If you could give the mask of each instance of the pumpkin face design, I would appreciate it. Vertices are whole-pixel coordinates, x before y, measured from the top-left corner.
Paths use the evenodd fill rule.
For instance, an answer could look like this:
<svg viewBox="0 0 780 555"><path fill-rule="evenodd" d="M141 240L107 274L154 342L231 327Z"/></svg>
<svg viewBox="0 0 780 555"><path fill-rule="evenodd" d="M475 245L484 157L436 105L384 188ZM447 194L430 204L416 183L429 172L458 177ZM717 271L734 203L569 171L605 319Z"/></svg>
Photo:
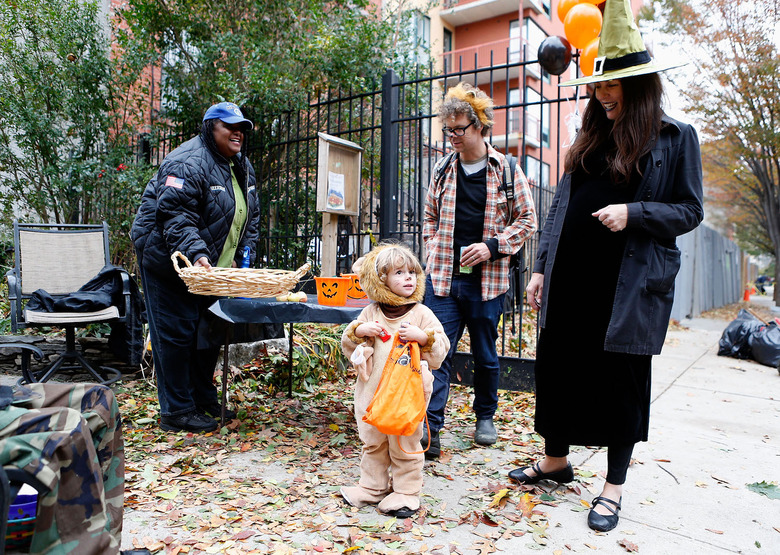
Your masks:
<svg viewBox="0 0 780 555"><path fill-rule="evenodd" d="M317 287L317 294L318 302L323 305L334 306L342 306L345 304L347 291L350 284L350 279L345 277L314 277Z"/></svg>
<svg viewBox="0 0 780 555"><path fill-rule="evenodd" d="M332 282L322 281L322 294L327 298L334 298L338 294L339 290L341 284L336 281Z"/></svg>
<svg viewBox="0 0 780 555"><path fill-rule="evenodd" d="M342 277L347 277L351 279L349 287L347 291L347 298L357 300L366 298L366 294L362 289L360 285L359 279L357 274L342 274Z"/></svg>

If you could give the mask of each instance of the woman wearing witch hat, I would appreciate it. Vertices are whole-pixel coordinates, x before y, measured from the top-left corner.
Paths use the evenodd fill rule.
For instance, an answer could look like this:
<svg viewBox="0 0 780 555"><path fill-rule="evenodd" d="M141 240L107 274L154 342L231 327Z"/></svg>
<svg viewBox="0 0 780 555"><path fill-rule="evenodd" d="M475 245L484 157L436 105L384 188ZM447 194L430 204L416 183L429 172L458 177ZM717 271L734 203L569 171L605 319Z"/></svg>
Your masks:
<svg viewBox="0 0 780 555"><path fill-rule="evenodd" d="M584 112L582 127L565 159L566 172L559 184L541 236L534 272L527 288L528 301L539 314L540 333L535 367L536 385L535 429L545 440L545 457L532 465L510 471L509 478L520 484L533 484L545 479L563 483L573 481L573 470L567 458L570 445L598 445L608 447L606 481L602 493L593 500L587 524L596 531L609 531L617 525L626 475L635 442L648 440L652 356L661 352L668 324L680 260L675 238L697 227L703 218L701 161L697 134L691 126L667 117L661 107L663 88L658 72L681 64L661 66L650 58L632 16L629 0L607 0L594 75L564 83L560 86L592 85L590 99ZM573 314L582 325L573 325Z"/></svg>

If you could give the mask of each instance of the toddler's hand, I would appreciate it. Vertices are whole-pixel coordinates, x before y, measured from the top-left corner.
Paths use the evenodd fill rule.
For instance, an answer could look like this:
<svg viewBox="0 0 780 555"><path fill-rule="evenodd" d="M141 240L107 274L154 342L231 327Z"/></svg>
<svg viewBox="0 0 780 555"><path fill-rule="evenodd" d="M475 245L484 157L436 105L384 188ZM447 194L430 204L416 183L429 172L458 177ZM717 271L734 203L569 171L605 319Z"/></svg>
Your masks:
<svg viewBox="0 0 780 555"><path fill-rule="evenodd" d="M379 323L375 322L365 322L357 327L355 330L355 335L358 337L373 337L380 336L384 329Z"/></svg>
<svg viewBox="0 0 780 555"><path fill-rule="evenodd" d="M421 346L426 346L428 339L428 335L420 328L408 322L403 322L400 327L399 334L400 339L405 342L415 341Z"/></svg>

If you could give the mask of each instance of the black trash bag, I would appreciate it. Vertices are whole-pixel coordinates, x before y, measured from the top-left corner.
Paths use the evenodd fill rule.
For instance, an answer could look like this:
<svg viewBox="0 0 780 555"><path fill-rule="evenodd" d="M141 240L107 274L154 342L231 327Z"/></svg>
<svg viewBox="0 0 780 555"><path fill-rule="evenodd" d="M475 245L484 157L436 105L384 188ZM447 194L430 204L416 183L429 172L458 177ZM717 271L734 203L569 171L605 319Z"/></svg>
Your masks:
<svg viewBox="0 0 780 555"><path fill-rule="evenodd" d="M761 364L780 369L780 328L776 320L764 326L752 333L749 339L749 343L752 351L753 359Z"/></svg>
<svg viewBox="0 0 780 555"><path fill-rule="evenodd" d="M719 346L718 355L723 356L728 356L740 359L748 359L752 358L752 350L749 341L751 335L765 325L761 320L742 308L735 319L725 329L719 341Z"/></svg>

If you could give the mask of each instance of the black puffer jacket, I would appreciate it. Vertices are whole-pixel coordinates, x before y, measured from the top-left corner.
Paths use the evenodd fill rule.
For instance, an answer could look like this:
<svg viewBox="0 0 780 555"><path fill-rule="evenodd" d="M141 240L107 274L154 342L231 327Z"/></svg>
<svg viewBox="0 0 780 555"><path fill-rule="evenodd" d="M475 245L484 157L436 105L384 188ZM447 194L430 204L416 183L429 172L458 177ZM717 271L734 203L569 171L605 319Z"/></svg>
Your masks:
<svg viewBox="0 0 780 555"><path fill-rule="evenodd" d="M157 173L147 185L131 231L131 236L141 265L146 269L164 278L178 280L170 258L175 251L180 251L193 263L204 254L215 265L222 251L232 224L235 206L230 167L227 159L209 149L199 135L183 144L165 158ZM244 246L249 246L253 263L259 226L259 200L255 187L256 181L253 167L247 160L245 164L238 163L235 171L247 203L248 212L246 224L236 251L236 259L240 258Z"/></svg>

